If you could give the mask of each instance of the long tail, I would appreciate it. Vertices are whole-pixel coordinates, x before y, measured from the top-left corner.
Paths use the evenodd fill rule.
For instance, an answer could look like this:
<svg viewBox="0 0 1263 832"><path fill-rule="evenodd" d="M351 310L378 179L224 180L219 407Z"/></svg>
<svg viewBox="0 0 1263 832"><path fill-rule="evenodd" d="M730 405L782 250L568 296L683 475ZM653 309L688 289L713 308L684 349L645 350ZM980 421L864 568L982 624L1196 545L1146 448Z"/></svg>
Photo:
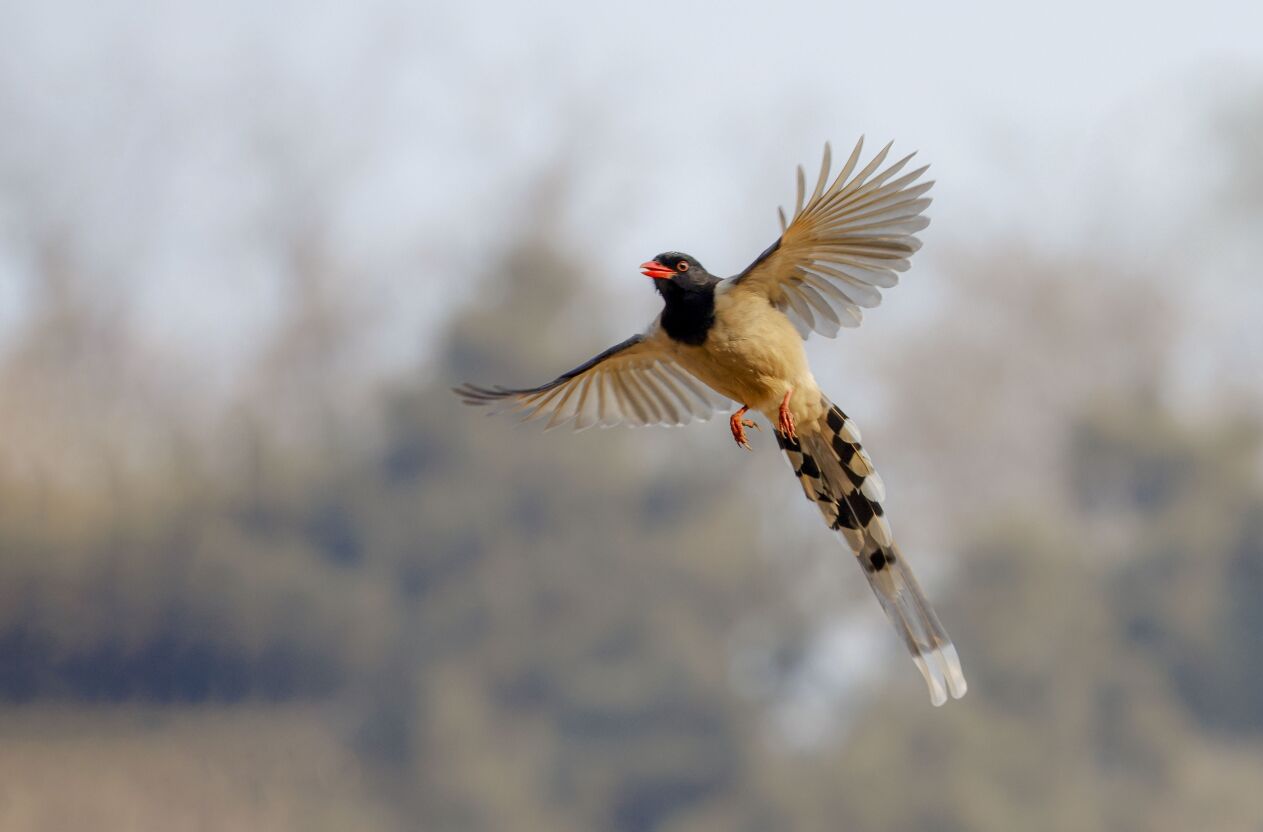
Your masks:
<svg viewBox="0 0 1263 832"><path fill-rule="evenodd" d="M816 426L802 426L796 441L777 433L778 441L800 481L808 499L815 503L832 529L837 530L852 549L880 603L907 646L926 681L935 707L946 702L948 693L958 699L968 690L956 650L917 582L909 564L893 542L890 525L879 502L885 497L883 486L866 451L861 447L858 429L846 415L826 398L827 415Z"/></svg>

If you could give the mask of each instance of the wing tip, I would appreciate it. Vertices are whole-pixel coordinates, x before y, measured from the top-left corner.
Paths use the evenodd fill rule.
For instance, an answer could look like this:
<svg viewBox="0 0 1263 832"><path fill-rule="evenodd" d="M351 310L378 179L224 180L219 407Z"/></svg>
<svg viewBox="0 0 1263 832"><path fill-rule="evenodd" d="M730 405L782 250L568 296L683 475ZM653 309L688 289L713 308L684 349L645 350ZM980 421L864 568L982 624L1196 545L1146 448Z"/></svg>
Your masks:
<svg viewBox="0 0 1263 832"><path fill-rule="evenodd" d="M464 383L450 388L451 392L460 398L464 404L472 406L482 406L503 398L503 394L492 388L486 388L470 383Z"/></svg>

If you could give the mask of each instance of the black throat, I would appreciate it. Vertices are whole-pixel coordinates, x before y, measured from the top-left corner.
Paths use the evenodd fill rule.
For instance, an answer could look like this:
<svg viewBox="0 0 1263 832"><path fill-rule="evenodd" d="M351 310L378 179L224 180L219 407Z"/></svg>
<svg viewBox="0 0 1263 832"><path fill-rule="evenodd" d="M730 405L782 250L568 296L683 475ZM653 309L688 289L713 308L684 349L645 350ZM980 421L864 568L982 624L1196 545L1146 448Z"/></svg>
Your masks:
<svg viewBox="0 0 1263 832"><path fill-rule="evenodd" d="M668 336L677 341L694 346L704 344L715 319L714 313L715 301L714 292L717 281L694 286L682 287L669 280L660 280L657 286L666 303L661 318L661 324Z"/></svg>

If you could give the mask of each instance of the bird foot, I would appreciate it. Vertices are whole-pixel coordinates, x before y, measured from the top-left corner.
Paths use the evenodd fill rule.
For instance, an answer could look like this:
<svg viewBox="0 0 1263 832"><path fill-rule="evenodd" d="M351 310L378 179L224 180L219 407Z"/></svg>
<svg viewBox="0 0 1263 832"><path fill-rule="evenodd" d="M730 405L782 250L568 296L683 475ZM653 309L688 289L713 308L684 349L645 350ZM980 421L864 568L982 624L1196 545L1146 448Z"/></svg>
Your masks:
<svg viewBox="0 0 1263 832"><path fill-rule="evenodd" d="M793 391L792 387L785 395L779 407L779 418L777 428L780 433L791 440L797 440L796 426L793 416L789 409L789 401Z"/></svg>
<svg viewBox="0 0 1263 832"><path fill-rule="evenodd" d="M761 430L760 426L751 419L742 418L748 409L748 406L744 406L730 416L730 428L734 439L739 446L749 450L753 450L746 436L744 428L752 428L756 430Z"/></svg>

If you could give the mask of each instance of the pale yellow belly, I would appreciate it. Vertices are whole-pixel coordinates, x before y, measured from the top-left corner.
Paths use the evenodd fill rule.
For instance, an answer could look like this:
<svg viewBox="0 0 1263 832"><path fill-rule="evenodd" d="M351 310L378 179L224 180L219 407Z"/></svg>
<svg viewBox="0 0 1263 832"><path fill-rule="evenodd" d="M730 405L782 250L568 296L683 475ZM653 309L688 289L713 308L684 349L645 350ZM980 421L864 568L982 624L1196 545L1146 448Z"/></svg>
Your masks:
<svg viewBox="0 0 1263 832"><path fill-rule="evenodd" d="M790 408L799 424L813 423L821 415L820 392L809 369L802 339L787 318L769 305L765 299L756 296L729 294L716 297L716 322L703 346L681 346L679 362L700 379L725 396L761 412L774 423L784 394L792 388Z"/></svg>

